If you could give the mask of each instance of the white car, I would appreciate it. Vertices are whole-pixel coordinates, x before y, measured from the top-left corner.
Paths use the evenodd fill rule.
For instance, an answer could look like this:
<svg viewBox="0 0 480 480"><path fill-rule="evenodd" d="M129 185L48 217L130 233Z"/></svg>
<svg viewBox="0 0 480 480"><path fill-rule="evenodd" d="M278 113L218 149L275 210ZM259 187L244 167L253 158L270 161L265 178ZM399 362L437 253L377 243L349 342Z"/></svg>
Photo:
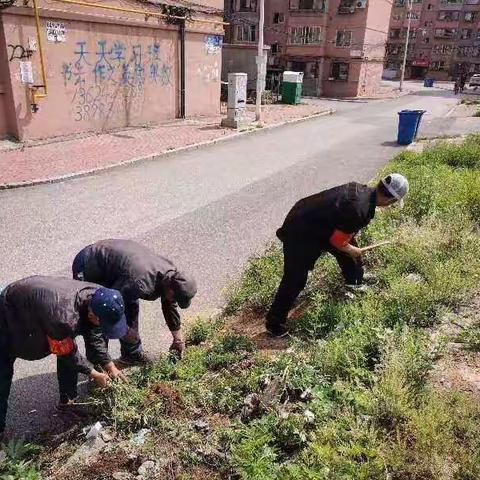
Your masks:
<svg viewBox="0 0 480 480"><path fill-rule="evenodd" d="M475 74L470 78L469 85L471 87L476 87L480 86L480 74Z"/></svg>

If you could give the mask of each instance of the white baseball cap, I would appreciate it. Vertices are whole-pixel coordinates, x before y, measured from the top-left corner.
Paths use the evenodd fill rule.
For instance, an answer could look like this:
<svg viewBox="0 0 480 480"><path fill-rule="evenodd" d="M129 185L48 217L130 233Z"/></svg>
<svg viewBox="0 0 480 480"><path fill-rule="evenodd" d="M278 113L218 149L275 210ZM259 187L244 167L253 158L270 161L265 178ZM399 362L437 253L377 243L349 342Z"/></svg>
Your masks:
<svg viewBox="0 0 480 480"><path fill-rule="evenodd" d="M404 197L408 194L409 188L409 183L407 179L403 175L396 173L392 173L381 180L381 182L386 189L400 204L403 208L403 201Z"/></svg>

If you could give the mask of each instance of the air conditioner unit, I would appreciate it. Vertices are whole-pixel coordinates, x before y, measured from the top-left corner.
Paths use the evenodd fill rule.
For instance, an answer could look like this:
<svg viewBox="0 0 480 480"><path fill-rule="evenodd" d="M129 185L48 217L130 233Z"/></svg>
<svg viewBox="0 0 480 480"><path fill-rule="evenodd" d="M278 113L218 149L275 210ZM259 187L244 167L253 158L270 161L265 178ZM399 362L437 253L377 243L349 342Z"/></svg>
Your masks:
<svg viewBox="0 0 480 480"><path fill-rule="evenodd" d="M367 1L369 0L358 0L356 3L356 8L361 9L362 9L367 7Z"/></svg>

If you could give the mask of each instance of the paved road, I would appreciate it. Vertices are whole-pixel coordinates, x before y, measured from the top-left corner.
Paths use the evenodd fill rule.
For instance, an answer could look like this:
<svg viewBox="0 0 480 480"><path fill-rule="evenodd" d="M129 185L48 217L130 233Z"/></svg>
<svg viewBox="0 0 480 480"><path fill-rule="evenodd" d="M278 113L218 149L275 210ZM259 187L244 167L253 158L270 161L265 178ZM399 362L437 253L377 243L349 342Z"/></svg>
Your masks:
<svg viewBox="0 0 480 480"><path fill-rule="evenodd" d="M196 274L200 289L190 315L205 312L222 305L222 291L239 273L250 255L261 250L271 238L291 205L300 197L349 180L369 180L382 165L399 150L394 143L398 110L405 108L424 108L429 112L424 121L443 116L456 102L449 92L433 89L421 91L393 101L331 102L338 111L335 115L248 136L208 148L64 183L0 192L1 215L0 250L0 285L30 274L68 274L71 260L80 248L98 239L116 237L134 238L169 256L181 267ZM10 431L29 435L47 427L58 426L58 419L52 415L57 393L54 358L48 358L40 362L17 361L8 423ZM158 303L142 304L142 331L147 348L155 352L166 347L167 338Z"/></svg>

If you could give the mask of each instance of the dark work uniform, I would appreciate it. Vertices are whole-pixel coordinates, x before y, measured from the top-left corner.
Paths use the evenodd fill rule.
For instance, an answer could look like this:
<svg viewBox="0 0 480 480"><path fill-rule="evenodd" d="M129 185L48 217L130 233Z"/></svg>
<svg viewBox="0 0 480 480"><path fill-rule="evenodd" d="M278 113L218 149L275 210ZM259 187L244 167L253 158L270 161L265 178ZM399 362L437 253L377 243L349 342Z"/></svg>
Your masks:
<svg viewBox="0 0 480 480"><path fill-rule="evenodd" d="M275 298L267 317L267 322L272 325L283 325L296 299L305 286L308 278L308 271L312 270L319 256L325 252L334 254L347 284L361 284L363 279L363 268L361 259L355 259L333 247L330 242L331 235L337 230L347 234L355 234L368 225L374 216L376 205L376 189L356 183L349 183L319 193L301 200L291 209L277 235L283 243L284 261L284 274ZM354 239L350 243L355 244Z"/></svg>
<svg viewBox="0 0 480 480"><path fill-rule="evenodd" d="M79 373L90 375L94 365L106 365L111 361L101 329L88 321L88 306L91 297L100 286L77 281L66 278L33 276L15 282L7 286L0 294L0 433L4 428L15 359L39 360L53 353L57 353L57 372L61 403L77 397L77 382ZM79 334L84 337L87 359L81 355L74 340Z"/></svg>
<svg viewBox="0 0 480 480"><path fill-rule="evenodd" d="M92 245L85 247L75 258L72 268L74 278L97 283L105 287L115 289L121 292L125 305L125 313L128 325L137 335L129 334L129 338L120 340L122 356L129 356L142 350L141 341L138 334L139 300L155 301L160 298L163 312L168 328L172 331L178 331L181 325L180 316L176 303L165 298L166 287L173 288L179 294L192 298L196 292L196 285L180 276L173 263L142 245L130 240L112 239L99 241Z"/></svg>

